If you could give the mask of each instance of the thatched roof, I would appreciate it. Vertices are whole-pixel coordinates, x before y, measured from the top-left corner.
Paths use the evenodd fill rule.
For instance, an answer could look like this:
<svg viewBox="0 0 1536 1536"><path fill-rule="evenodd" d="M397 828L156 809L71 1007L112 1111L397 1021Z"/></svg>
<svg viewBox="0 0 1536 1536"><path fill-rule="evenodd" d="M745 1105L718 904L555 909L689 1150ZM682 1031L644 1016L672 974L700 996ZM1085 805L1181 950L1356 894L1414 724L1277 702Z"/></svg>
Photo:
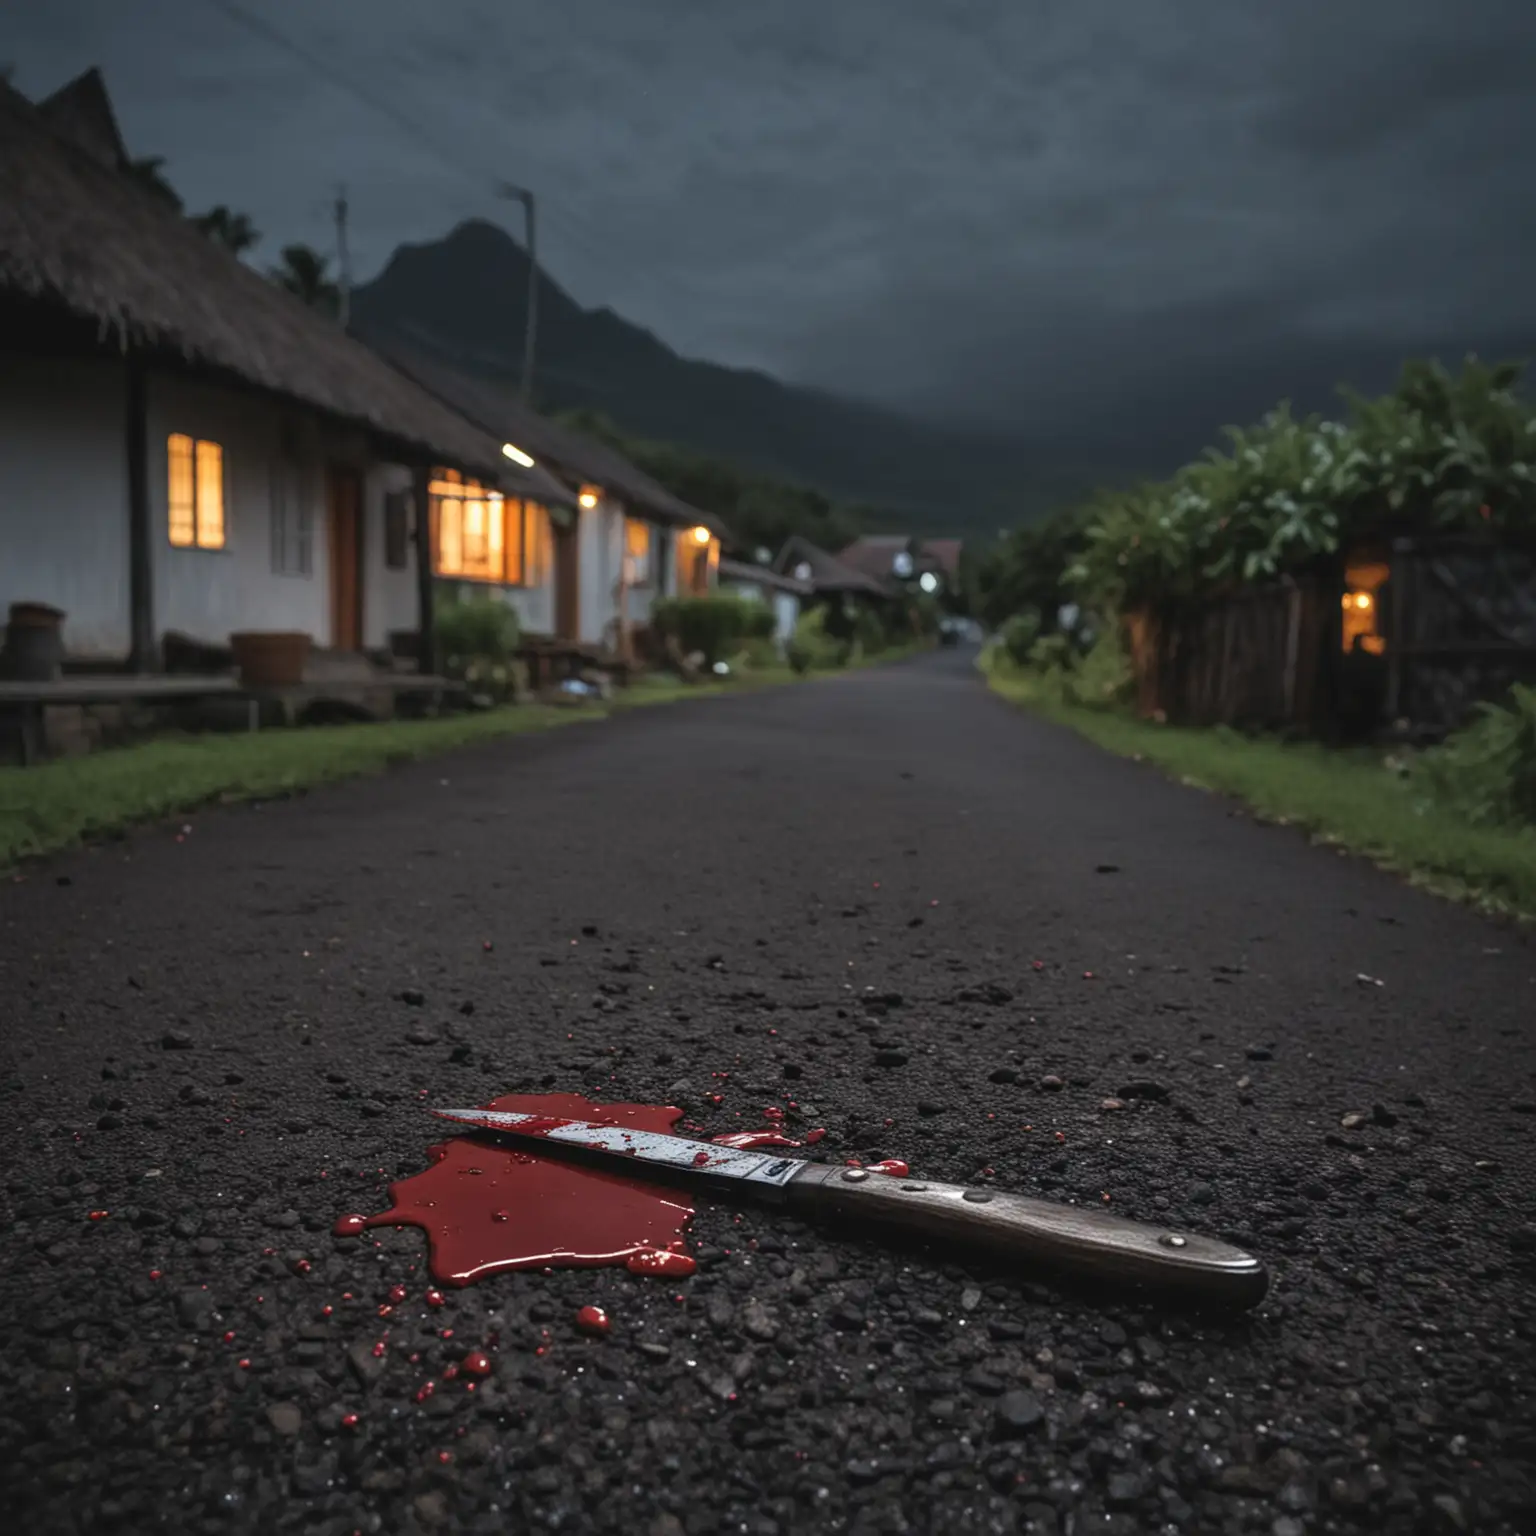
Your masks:
<svg viewBox="0 0 1536 1536"><path fill-rule="evenodd" d="M100 69L92 67L37 105L39 114L55 132L82 148L106 168L125 171L129 157Z"/></svg>
<svg viewBox="0 0 1536 1536"><path fill-rule="evenodd" d="M500 453L501 440L474 427L323 316L257 274L126 175L104 163L99 134L77 141L67 135L92 91L78 81L46 113L0 82L0 297L47 306L93 324L122 344L219 373L363 427L416 455L498 478L503 485L535 496L549 490L517 472ZM97 122L105 91L92 110Z"/></svg>
<svg viewBox="0 0 1536 1536"><path fill-rule="evenodd" d="M718 577L723 582L755 583L773 590L787 592L799 596L810 596L815 589L813 584L774 570L770 567L724 558L718 561Z"/></svg>
<svg viewBox="0 0 1536 1536"><path fill-rule="evenodd" d="M839 552L837 559L878 579L892 575L894 558L914 542L907 535L868 535L862 537ZM954 583L958 581L962 540L950 538L918 539L914 570L930 569L942 572Z"/></svg>
<svg viewBox="0 0 1536 1536"><path fill-rule="evenodd" d="M784 574L794 574L802 564L810 568L809 583L815 591L823 593L849 593L886 598L894 595L892 588L864 572L856 569L801 536L792 536L785 544L773 562L774 570Z"/></svg>
<svg viewBox="0 0 1536 1536"><path fill-rule="evenodd" d="M719 537L728 535L715 516L682 501L614 450L524 406L513 389L430 358L423 349L382 331L369 336L370 343L379 353L444 402L490 432L502 435L540 462L579 485L586 482L600 487L625 503L633 513L674 527L705 526Z"/></svg>

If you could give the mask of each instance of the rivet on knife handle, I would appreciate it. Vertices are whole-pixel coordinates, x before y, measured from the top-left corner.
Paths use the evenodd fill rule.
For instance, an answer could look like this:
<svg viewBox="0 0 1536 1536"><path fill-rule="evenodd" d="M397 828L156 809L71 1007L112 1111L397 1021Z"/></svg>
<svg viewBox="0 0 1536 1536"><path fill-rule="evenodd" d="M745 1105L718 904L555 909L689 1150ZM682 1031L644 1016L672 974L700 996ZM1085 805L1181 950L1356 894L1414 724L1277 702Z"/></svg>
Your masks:
<svg viewBox="0 0 1536 1536"><path fill-rule="evenodd" d="M807 1166L785 1186L789 1201L810 1216L860 1219L899 1227L930 1239L984 1249L1023 1268L1175 1294L1194 1302L1237 1308L1256 1306L1268 1288L1268 1274L1257 1258L1224 1242L1171 1228L1132 1221L1108 1213L998 1191L871 1174L866 1169Z"/></svg>

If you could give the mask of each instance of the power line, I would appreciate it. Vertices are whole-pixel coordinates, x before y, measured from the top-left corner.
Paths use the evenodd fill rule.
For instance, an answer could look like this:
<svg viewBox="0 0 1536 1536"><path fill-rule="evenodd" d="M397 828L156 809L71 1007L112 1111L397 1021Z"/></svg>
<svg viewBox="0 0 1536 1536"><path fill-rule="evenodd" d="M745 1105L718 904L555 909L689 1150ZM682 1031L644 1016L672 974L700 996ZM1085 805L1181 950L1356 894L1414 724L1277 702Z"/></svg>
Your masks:
<svg viewBox="0 0 1536 1536"><path fill-rule="evenodd" d="M257 16L236 0L204 0L213 10L305 64L316 75L349 94L394 124L401 132L431 154L434 159L479 192L497 194L507 185L505 179L465 165L464 157L439 140L387 98L336 71L329 60L300 43L261 16ZM588 232L576 216L539 194L540 208L574 243L607 267L612 258L595 232ZM653 269L639 275L653 281L662 276ZM668 275L662 286L677 284L677 279ZM682 293L680 283L672 291Z"/></svg>

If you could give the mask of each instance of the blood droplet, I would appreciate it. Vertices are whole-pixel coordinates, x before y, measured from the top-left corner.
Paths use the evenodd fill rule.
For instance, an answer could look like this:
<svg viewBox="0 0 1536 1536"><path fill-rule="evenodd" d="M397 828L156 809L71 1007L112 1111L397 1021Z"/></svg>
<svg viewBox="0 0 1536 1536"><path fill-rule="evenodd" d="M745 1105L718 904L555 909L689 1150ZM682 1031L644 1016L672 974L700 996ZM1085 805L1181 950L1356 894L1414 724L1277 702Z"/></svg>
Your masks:
<svg viewBox="0 0 1536 1536"><path fill-rule="evenodd" d="M593 1335L606 1335L610 1330L611 1325L608 1316L601 1308L594 1305L581 1307L576 1316L576 1325L581 1331Z"/></svg>
<svg viewBox="0 0 1536 1536"><path fill-rule="evenodd" d="M341 1423L344 1428L350 1429L356 1427L359 1422L360 1416L353 1411L342 1416Z"/></svg>
<svg viewBox="0 0 1536 1536"><path fill-rule="evenodd" d="M367 1218L357 1214L342 1216L335 1224L333 1228L333 1235L340 1237L358 1236L364 1231L367 1225Z"/></svg>
<svg viewBox="0 0 1536 1536"><path fill-rule="evenodd" d="M650 1249L646 1249L630 1254L624 1263L631 1272L684 1278L696 1272L697 1264L693 1257L683 1252Z"/></svg>
<svg viewBox="0 0 1536 1536"><path fill-rule="evenodd" d="M814 1145L824 1140L828 1133L824 1127L819 1127L806 1132L803 1139L806 1145Z"/></svg>
<svg viewBox="0 0 1536 1536"><path fill-rule="evenodd" d="M439 1308L444 1305L446 1299L441 1291L434 1289L428 1289L425 1294L425 1301L430 1307Z"/></svg>
<svg viewBox="0 0 1536 1536"><path fill-rule="evenodd" d="M900 1159L891 1158L867 1165L870 1172L878 1173L893 1177L902 1178L906 1177L910 1171L908 1163Z"/></svg>
<svg viewBox="0 0 1536 1536"><path fill-rule="evenodd" d="M398 1305L406 1300L408 1295L408 1288L402 1284L396 1284L387 1292L390 1303Z"/></svg>
<svg viewBox="0 0 1536 1536"><path fill-rule="evenodd" d="M98 1222L107 1218L110 1213L106 1210L93 1210L88 1213L88 1219L93 1222Z"/></svg>
<svg viewBox="0 0 1536 1536"><path fill-rule="evenodd" d="M490 1357L482 1351L475 1351L466 1356L462 1364L461 1368L466 1374L477 1377L486 1377L492 1372L492 1363Z"/></svg>

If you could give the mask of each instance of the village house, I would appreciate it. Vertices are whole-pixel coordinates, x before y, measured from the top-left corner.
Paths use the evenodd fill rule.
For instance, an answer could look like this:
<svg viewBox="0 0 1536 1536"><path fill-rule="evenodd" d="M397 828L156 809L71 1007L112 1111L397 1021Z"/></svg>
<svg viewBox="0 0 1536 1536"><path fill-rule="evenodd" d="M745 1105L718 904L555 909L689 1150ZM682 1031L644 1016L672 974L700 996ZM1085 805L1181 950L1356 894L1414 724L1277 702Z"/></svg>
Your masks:
<svg viewBox="0 0 1536 1536"><path fill-rule="evenodd" d="M915 582L924 590L936 596L959 593L961 586L960 568L962 541L957 539L919 539L906 535L865 535L844 548L837 557L842 563L882 581L893 580L904 584Z"/></svg>
<svg viewBox="0 0 1536 1536"><path fill-rule="evenodd" d="M681 501L614 450L528 408L508 385L470 374L428 356L425 348L374 335L370 343L406 375L477 426L516 445L524 458L556 476L575 494L576 515L555 530L557 579L551 592L509 587L503 594L531 635L628 656L631 638L647 629L654 603L664 597L706 594L717 586L723 528L715 517Z"/></svg>
<svg viewBox="0 0 1536 1536"><path fill-rule="evenodd" d="M899 589L892 583L857 568L796 534L787 540L772 563L772 569L779 574L788 576L808 587L810 597L842 607L862 602L866 604L883 604L897 598Z"/></svg>
<svg viewBox="0 0 1536 1536"><path fill-rule="evenodd" d="M298 635L335 653L400 652L433 672L434 575L496 573L533 593L559 586L557 518L576 516L578 495L509 442L472 424L341 329L250 269L126 174L127 156L99 75L94 71L39 106L0 83L0 606L22 605L21 617L59 609L69 670L159 672L170 640L215 648L246 632Z"/></svg>
<svg viewBox="0 0 1536 1536"><path fill-rule="evenodd" d="M773 609L775 623L773 639L781 654L786 652L795 632L804 602L812 596L815 589L809 581L775 571L771 566L721 558L717 569L720 589L749 601L764 603Z"/></svg>

